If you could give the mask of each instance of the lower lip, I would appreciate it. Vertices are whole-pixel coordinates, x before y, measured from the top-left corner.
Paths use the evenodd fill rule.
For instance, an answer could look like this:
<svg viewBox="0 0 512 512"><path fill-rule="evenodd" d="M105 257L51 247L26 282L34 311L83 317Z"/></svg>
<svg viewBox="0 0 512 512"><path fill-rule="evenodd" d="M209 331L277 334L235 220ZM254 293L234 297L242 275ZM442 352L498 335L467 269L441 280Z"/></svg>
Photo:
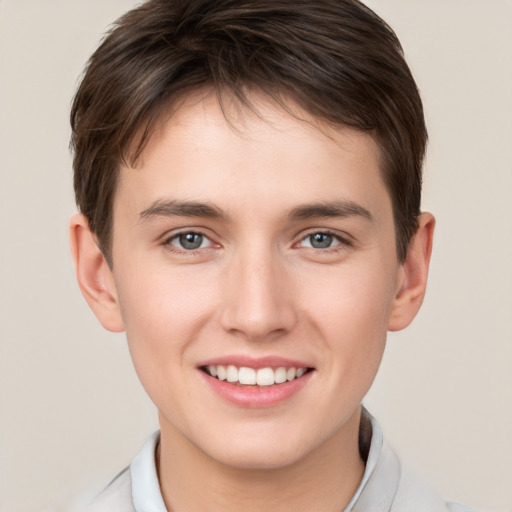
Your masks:
<svg viewBox="0 0 512 512"><path fill-rule="evenodd" d="M310 371L305 374L301 377L281 384L275 384L271 386L245 386L231 383L214 378L199 370L201 374L211 389L224 399L240 407L253 408L263 408L275 406L284 402L300 391L307 383L314 372Z"/></svg>

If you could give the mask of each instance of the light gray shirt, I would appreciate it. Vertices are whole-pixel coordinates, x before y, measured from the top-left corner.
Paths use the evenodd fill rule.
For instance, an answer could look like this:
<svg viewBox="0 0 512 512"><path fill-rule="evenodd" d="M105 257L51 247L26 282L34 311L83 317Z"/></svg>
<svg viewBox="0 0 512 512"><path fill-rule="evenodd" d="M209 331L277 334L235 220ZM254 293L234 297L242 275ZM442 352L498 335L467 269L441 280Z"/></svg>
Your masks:
<svg viewBox="0 0 512 512"><path fill-rule="evenodd" d="M475 512L474 510L453 502L446 502L440 498L410 470L403 467L396 455L383 439L382 431L378 422L363 408L363 419L372 424L370 429L366 430L368 439L361 440L369 446L365 471L361 482L356 492L343 512ZM155 455L160 433L156 431L148 440L131 465L119 474L84 512L167 512L161 493L156 469Z"/></svg>

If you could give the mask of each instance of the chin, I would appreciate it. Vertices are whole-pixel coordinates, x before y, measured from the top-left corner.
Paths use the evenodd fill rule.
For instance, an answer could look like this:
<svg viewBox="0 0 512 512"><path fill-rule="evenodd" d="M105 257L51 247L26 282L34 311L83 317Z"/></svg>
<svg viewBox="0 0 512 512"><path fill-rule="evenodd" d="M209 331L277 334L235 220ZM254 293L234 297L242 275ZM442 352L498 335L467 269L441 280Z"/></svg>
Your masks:
<svg viewBox="0 0 512 512"><path fill-rule="evenodd" d="M300 454L277 453L257 451L253 449L249 449L246 451L240 451L236 453L226 454L221 458L216 460L220 463L230 467L242 470L255 471L263 471L278 470L292 465L298 462L301 458Z"/></svg>
<svg viewBox="0 0 512 512"><path fill-rule="evenodd" d="M288 436L276 436L275 431L269 436L246 435L241 438L236 436L228 437L230 445L226 446L225 439L216 446L211 446L205 452L218 462L234 468L248 470L275 470L293 465L306 456L308 450L305 441L293 440Z"/></svg>

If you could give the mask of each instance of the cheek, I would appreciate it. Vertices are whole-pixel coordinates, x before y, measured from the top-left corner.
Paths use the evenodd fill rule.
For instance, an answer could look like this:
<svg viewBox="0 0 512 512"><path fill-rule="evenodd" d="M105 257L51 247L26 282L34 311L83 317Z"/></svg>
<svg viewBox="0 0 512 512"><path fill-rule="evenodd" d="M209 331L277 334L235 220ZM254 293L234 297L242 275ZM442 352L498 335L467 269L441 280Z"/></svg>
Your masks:
<svg viewBox="0 0 512 512"><path fill-rule="evenodd" d="M171 370L191 363L186 360L187 349L214 310L215 299L212 295L212 280L195 278L193 274L173 269L153 269L147 267L145 273L123 273L134 277L117 283L121 310L125 323L127 340L134 365L139 377L150 396L154 396L158 389L165 389L169 384L169 377L176 373Z"/></svg>
<svg viewBox="0 0 512 512"><path fill-rule="evenodd" d="M212 284L214 277L211 273L200 272L192 267L186 268L166 266L161 264L156 265L146 264L144 272L133 269L126 269L121 273L125 276L121 282L116 282L118 289L120 303L128 334L132 332L141 335L148 334L147 341L151 342L153 338L149 334L176 335L182 330L191 328L199 323L201 318L205 311L210 309L213 298L212 292L215 288Z"/></svg>
<svg viewBox="0 0 512 512"><path fill-rule="evenodd" d="M364 373L373 374L377 371L385 345L388 321L394 296L394 282L392 269L384 273L377 265L373 267L368 265L362 270L356 267L339 269L325 279L311 281L307 309L312 320L319 332L323 333L322 338L327 345L329 352L333 354L332 363L341 374L356 376Z"/></svg>

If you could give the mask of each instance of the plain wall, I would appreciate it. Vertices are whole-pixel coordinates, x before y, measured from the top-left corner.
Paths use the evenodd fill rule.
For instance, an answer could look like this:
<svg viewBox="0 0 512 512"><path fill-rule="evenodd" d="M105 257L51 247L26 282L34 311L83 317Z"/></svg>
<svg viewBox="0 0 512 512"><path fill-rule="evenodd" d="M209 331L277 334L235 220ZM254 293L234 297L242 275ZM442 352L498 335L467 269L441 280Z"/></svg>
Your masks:
<svg viewBox="0 0 512 512"><path fill-rule="evenodd" d="M383 366L365 403L379 420L393 447L444 495L486 510L512 509L512 177L512 4L511 0L373 0L367 2L397 31L423 97L431 139L425 172L423 209L434 212L438 222L429 288L423 309L409 330L391 335ZM64 504L76 493L97 491L127 465L157 424L155 409L143 392L133 371L123 336L104 332L78 292L68 248L67 223L74 210L68 120L70 102L83 66L110 22L137 2L127 0L0 0L0 512L26 512Z"/></svg>

